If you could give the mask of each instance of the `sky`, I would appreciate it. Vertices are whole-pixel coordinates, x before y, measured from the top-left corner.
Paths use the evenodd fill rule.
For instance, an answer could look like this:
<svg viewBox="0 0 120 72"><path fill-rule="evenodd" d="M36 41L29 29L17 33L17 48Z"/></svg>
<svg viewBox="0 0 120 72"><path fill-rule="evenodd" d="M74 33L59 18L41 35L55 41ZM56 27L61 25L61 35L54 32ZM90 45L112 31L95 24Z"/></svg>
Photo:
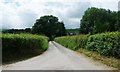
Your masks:
<svg viewBox="0 0 120 72"><path fill-rule="evenodd" d="M18 29L31 28L34 24L36 20L37 18L38 20L41 16L48 15L53 15L57 17L58 17L59 21L63 21L67 29L70 28L79 28L80 26L80 20L84 14L84 10L85 12L89 7L93 7L109 9L113 11L118 11L118 4L119 0L0 0L0 28L3 29L12 29L10 28Z"/></svg>

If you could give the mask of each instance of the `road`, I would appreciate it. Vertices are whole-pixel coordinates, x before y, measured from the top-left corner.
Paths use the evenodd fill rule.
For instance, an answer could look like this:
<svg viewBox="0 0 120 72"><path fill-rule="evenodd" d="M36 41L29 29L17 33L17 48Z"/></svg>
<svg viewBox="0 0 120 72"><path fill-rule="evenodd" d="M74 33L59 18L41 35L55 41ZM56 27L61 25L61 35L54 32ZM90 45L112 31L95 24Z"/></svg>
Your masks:
<svg viewBox="0 0 120 72"><path fill-rule="evenodd" d="M114 69L109 67L108 67L100 63L96 62L92 60L87 57L84 56L79 53L78 53L66 48L55 42L49 42L49 46L48 50L41 55L31 58L27 60L22 61L7 65L2 66L2 69L5 70L109 70Z"/></svg>

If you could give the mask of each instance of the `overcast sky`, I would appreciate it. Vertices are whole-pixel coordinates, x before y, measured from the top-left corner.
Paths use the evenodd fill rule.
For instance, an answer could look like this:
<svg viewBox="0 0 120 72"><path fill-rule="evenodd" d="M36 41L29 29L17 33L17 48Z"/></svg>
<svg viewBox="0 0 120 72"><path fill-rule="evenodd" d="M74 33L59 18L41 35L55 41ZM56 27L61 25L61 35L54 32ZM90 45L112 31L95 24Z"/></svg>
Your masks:
<svg viewBox="0 0 120 72"><path fill-rule="evenodd" d="M58 17L60 21L63 21L65 25L66 28L79 28L80 24L80 20L82 16L83 15L85 10L87 10L87 8L91 7L95 7L109 9L115 11L119 10L118 9L118 1L120 0L83 0L85 1L81 0L0 0L0 27L5 29L8 28L25 28L32 27L36 20L37 19L41 17L41 16L48 15L53 15Z"/></svg>

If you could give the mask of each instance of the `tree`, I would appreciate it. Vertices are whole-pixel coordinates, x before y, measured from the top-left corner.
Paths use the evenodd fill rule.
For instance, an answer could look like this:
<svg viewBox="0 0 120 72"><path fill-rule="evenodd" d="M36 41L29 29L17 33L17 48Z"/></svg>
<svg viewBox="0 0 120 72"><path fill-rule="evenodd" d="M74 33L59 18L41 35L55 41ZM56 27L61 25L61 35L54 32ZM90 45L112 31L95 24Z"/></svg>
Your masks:
<svg viewBox="0 0 120 72"><path fill-rule="evenodd" d="M33 27L32 28L32 33L35 34L43 34L49 37L51 41L52 39L53 41L53 38L57 36L62 36L66 34L65 31L64 23L63 22L59 22L57 17L50 15L46 15L48 16L43 16L39 18L41 19L37 19Z"/></svg>
<svg viewBox="0 0 120 72"><path fill-rule="evenodd" d="M116 30L120 31L120 11L118 11L117 14L117 20L115 26L115 30Z"/></svg>
<svg viewBox="0 0 120 72"><path fill-rule="evenodd" d="M25 28L25 30L23 30L27 33L30 33L31 31L31 29L29 28Z"/></svg>
<svg viewBox="0 0 120 72"><path fill-rule="evenodd" d="M92 8L88 8L85 12L85 13L82 18L81 20L80 29L80 33L84 34L88 34L88 33L92 34L105 32L108 31L118 31L119 27L118 29L119 24L118 23L120 22L117 22L117 17L119 19L117 16L118 13L117 12L104 9L100 8L101 9L93 7Z"/></svg>

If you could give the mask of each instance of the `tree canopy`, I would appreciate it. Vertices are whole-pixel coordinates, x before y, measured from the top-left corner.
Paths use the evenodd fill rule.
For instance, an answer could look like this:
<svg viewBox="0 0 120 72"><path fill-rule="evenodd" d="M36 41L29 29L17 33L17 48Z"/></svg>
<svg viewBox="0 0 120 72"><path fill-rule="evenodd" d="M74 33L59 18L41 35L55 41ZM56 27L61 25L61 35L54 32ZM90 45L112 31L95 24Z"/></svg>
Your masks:
<svg viewBox="0 0 120 72"><path fill-rule="evenodd" d="M90 33L91 34L99 33L109 31L116 31L120 30L120 24L118 20L120 20L118 16L119 13L120 15L120 12L117 12L104 9L100 8L101 9L93 7L92 8L88 8L85 12L85 13L82 18L81 20L80 29L80 33L86 34Z"/></svg>
<svg viewBox="0 0 120 72"><path fill-rule="evenodd" d="M48 15L40 17L40 19L37 19L33 27L32 28L32 33L35 34L43 34L49 37L51 41L54 37L61 36L62 36L66 34L65 31L64 23L63 22L59 22L57 17L51 15Z"/></svg>

